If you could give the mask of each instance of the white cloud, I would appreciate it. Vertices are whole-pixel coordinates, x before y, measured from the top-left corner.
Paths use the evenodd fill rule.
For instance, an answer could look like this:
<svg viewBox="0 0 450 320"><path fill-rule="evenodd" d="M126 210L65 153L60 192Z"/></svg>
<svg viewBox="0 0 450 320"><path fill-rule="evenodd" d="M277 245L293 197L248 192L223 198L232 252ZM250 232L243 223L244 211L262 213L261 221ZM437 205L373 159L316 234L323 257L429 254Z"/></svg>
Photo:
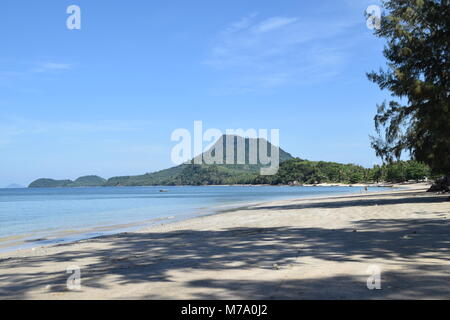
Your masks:
<svg viewBox="0 0 450 320"><path fill-rule="evenodd" d="M73 67L70 64L64 63L47 62L45 63L39 64L39 65L31 70L31 72L35 72L37 73L50 71L69 70Z"/></svg>
<svg viewBox="0 0 450 320"><path fill-rule="evenodd" d="M220 92L246 92L263 88L312 83L319 81L325 81L338 75L348 56L347 39L341 39L346 30L361 22L330 17L320 19L292 17L275 16L260 20L258 14L253 14L232 23L217 36L204 63L209 66L221 72L228 77L228 88L216 90Z"/></svg>
<svg viewBox="0 0 450 320"><path fill-rule="evenodd" d="M285 26L289 25L298 21L298 18L278 17L272 17L260 23L256 26L254 28L254 32L259 33L267 32L270 31L281 28Z"/></svg>
<svg viewBox="0 0 450 320"><path fill-rule="evenodd" d="M238 21L232 23L225 29L223 33L226 34L233 33L249 27L253 22L253 19L259 14L257 13L253 13L243 18Z"/></svg>
<svg viewBox="0 0 450 320"><path fill-rule="evenodd" d="M43 63L35 63L27 68L23 66L17 67L15 71L7 70L0 64L0 85L10 87L10 82L16 80L22 80L27 78L31 76L36 76L40 74L52 72L59 72L66 71L72 69L72 65L67 63L51 62L47 62ZM7 68L11 70L11 64L9 63Z"/></svg>
<svg viewBox="0 0 450 320"><path fill-rule="evenodd" d="M36 137L40 135L69 136L73 136L88 135L93 136L100 133L109 133L113 132L118 133L142 131L151 128L152 122L148 121L111 121L83 122L67 121L49 122L24 118L10 117L0 122L0 145L12 144L17 138L31 136Z"/></svg>
<svg viewBox="0 0 450 320"><path fill-rule="evenodd" d="M47 69L56 70L64 70L71 69L71 65L70 64L60 63L45 63L44 65L43 63L43 68Z"/></svg>

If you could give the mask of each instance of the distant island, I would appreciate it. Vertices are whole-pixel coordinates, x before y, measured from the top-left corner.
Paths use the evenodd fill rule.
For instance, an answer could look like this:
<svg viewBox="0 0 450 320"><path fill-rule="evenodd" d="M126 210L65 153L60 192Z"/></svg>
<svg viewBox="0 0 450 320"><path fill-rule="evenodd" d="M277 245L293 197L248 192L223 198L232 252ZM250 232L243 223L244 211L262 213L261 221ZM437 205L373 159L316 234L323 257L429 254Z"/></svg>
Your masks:
<svg viewBox="0 0 450 320"><path fill-rule="evenodd" d="M29 185L29 188L44 188L67 187L95 187L104 186L106 182L106 179L100 177L95 175L91 175L85 176L79 178L74 181L70 180L57 180L44 178L36 180Z"/></svg>
<svg viewBox="0 0 450 320"><path fill-rule="evenodd" d="M143 186L206 185L264 184L273 185L298 185L305 184L338 183L354 184L359 183L374 183L383 181L394 182L401 182L411 180L422 180L430 176L430 169L425 165L415 161L399 161L391 164L369 168L353 164L343 164L332 162L306 160L294 157L280 148L279 153L280 167L278 173L272 176L261 176L259 170L263 166L258 156L257 164L249 164L248 152L251 139L245 138L245 164L194 164L194 159L187 163L157 172L134 176L123 176L106 179L93 175L80 177L74 181L70 180L39 179L33 182L28 187L33 188L80 187ZM225 147L226 139L235 139L235 136L222 136L210 150L221 145ZM258 144L266 143L270 151L271 144L265 139L256 139ZM237 147L236 140L234 140L235 158L237 154ZM209 151L199 156L203 158ZM227 155L224 151L224 160Z"/></svg>

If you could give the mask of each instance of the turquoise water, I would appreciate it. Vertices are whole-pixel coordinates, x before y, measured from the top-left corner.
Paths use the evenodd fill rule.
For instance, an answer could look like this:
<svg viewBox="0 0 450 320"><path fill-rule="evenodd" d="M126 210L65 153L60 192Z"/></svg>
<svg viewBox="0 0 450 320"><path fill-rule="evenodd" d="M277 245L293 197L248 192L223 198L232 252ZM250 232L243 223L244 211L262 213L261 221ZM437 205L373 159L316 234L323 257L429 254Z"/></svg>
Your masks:
<svg viewBox="0 0 450 320"><path fill-rule="evenodd" d="M242 206L249 203L273 200L358 192L362 189L358 187L312 187L230 186L196 187L186 186L184 187L135 187L89 188L23 189L0 189L0 251L10 250L30 246L34 246L71 241L135 229L139 226L170 222L206 214L212 214L221 209ZM168 192L159 192L163 188Z"/></svg>

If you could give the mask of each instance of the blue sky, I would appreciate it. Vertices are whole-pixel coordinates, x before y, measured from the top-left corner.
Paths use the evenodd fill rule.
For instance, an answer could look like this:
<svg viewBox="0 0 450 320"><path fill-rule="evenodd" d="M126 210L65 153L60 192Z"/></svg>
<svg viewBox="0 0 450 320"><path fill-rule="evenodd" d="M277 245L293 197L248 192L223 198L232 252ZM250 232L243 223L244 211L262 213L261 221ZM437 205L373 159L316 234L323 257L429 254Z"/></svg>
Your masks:
<svg viewBox="0 0 450 320"><path fill-rule="evenodd" d="M313 160L327 160L371 166L378 161L370 147L369 135L373 133L373 118L377 104L388 97L365 78L365 73L384 65L382 40L375 38L366 26L364 12L368 5L380 3L376 0L272 1L109 1L99 0L43 1L5 0L0 5L0 186L15 182L24 185L39 177L72 178L88 174L98 174L104 177L145 173L172 166L170 152L175 143L170 140L172 131L178 128L193 129L194 120L202 120L205 128L232 129L280 129L280 143L282 148L296 156ZM73 3L81 8L81 30L66 29L67 7Z"/></svg>

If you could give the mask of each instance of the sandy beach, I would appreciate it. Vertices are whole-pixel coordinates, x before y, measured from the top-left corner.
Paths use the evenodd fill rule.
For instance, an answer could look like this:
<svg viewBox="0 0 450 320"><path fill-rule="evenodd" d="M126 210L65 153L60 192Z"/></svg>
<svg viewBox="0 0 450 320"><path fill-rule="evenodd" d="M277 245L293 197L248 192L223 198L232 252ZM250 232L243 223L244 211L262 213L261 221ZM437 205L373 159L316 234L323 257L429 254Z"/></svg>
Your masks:
<svg viewBox="0 0 450 320"><path fill-rule="evenodd" d="M419 184L407 189L377 193L267 202L227 212L149 228L136 232L103 237L66 244L24 250L0 254L0 299L450 299L450 207L449 196L424 192L428 186ZM81 274L81 289L68 290L66 283L70 274L66 271L69 266L79 266ZM367 280L374 265L381 270L381 290L367 289Z"/></svg>

